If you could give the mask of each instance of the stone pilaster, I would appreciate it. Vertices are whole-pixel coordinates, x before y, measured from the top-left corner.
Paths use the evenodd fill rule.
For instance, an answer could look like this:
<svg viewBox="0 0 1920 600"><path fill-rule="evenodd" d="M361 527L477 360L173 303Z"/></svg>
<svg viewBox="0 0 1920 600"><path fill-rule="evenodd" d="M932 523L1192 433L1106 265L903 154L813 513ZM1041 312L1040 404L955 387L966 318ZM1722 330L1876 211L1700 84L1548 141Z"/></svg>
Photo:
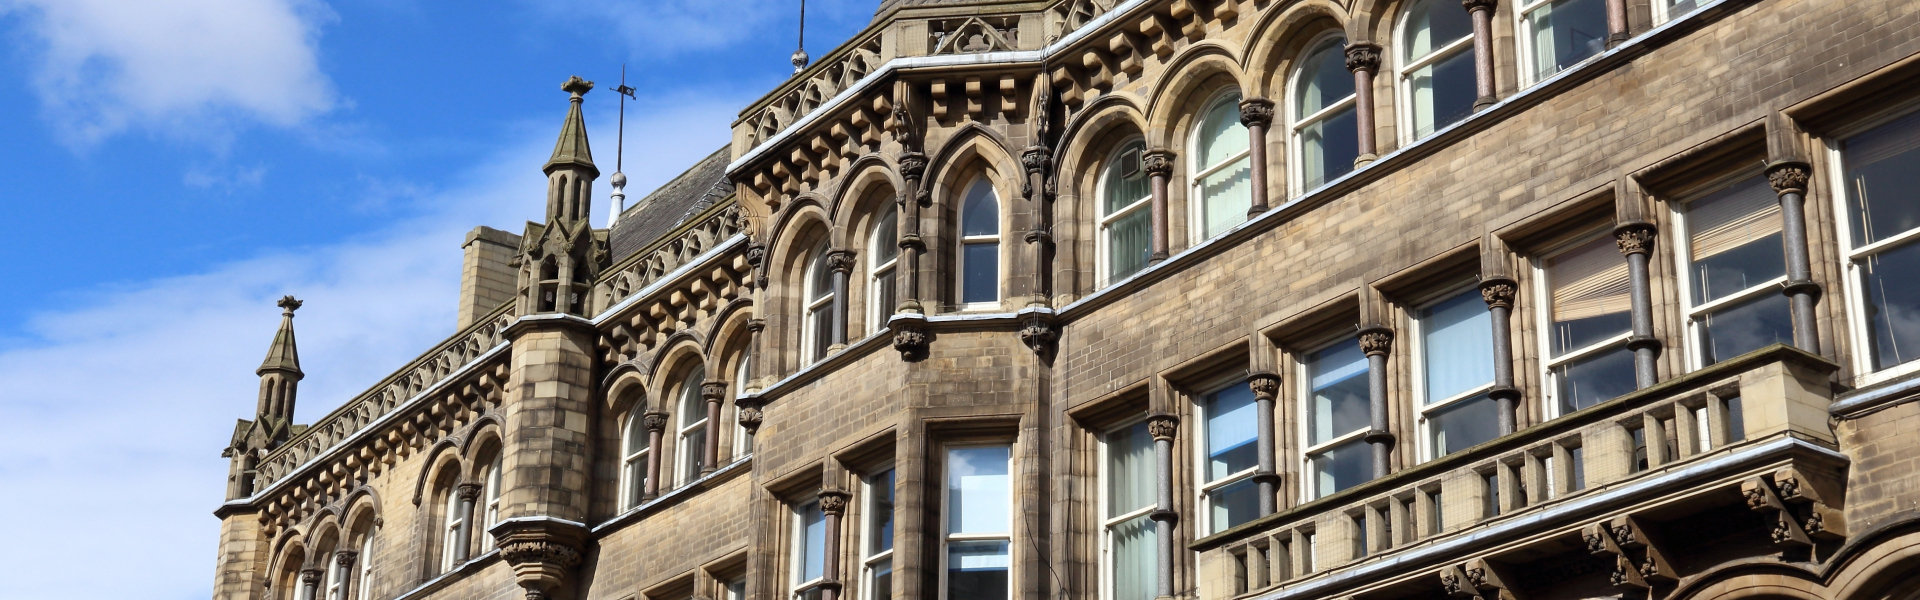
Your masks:
<svg viewBox="0 0 1920 600"><path fill-rule="evenodd" d="M1358 137L1356 167L1377 159L1376 114L1373 96L1374 78L1380 66L1382 47L1375 43L1355 41L1348 44L1345 51L1345 65L1354 75L1356 97L1355 112Z"/></svg>
<svg viewBox="0 0 1920 600"><path fill-rule="evenodd" d="M592 447L594 330L586 319L564 314L523 316L504 332L511 343L511 377L505 401L500 408L506 420L502 480L501 521L490 530L505 559L513 566L517 582L532 597L572 585L573 567L584 550L585 528L579 525L588 518L591 472L587 449Z"/></svg>
<svg viewBox="0 0 1920 600"><path fill-rule="evenodd" d="M1251 203L1248 213L1249 219L1265 212L1269 208L1267 163L1266 150L1268 129L1271 125L1274 117L1275 102L1266 98L1245 98L1239 105L1241 123L1248 129L1250 148L1249 152L1251 167Z"/></svg>
<svg viewBox="0 0 1920 600"><path fill-rule="evenodd" d="M1497 0L1463 0L1463 6L1469 13L1474 34L1473 45L1474 49L1477 97L1473 110L1478 111L1496 103L1494 60L1492 41L1492 16L1497 4Z"/></svg>
<svg viewBox="0 0 1920 600"><path fill-rule="evenodd" d="M1143 155L1144 167L1150 177L1151 187L1150 264L1156 264L1170 256L1169 231L1168 183L1174 166L1175 155L1172 151L1162 149L1148 152Z"/></svg>

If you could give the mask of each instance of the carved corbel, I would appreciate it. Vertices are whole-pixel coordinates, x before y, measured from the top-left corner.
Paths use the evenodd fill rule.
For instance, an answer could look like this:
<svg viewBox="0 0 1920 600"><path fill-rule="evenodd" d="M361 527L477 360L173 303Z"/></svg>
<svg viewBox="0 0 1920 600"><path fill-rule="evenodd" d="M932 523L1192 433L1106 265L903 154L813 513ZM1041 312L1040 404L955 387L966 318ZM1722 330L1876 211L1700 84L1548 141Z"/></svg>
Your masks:
<svg viewBox="0 0 1920 600"><path fill-rule="evenodd" d="M1773 478L1779 498L1790 507L1795 507L1794 513L1805 534L1818 541L1837 541L1848 536L1848 526L1842 509L1845 490L1845 486L1839 479L1823 473L1799 469L1793 466L1786 466L1774 472Z"/></svg>
<svg viewBox="0 0 1920 600"><path fill-rule="evenodd" d="M887 325L893 333L893 347L902 355L902 359L909 362L915 362L926 358L933 335L928 331L925 316L913 313L901 313L893 316Z"/></svg>
<svg viewBox="0 0 1920 600"><path fill-rule="evenodd" d="M1597 556L1611 556L1614 560L1615 565L1610 577L1610 583L1617 587L1645 590L1650 588L1629 554L1618 542L1609 523L1603 522L1590 525L1583 532L1583 539L1590 554Z"/></svg>
<svg viewBox="0 0 1920 600"><path fill-rule="evenodd" d="M1470 586L1476 591L1474 595L1487 600L1522 600L1510 583L1518 580L1511 577L1506 567L1483 559L1473 559L1464 565L1461 570Z"/></svg>
<svg viewBox="0 0 1920 600"><path fill-rule="evenodd" d="M1019 334L1021 341L1037 354L1050 355L1056 348L1058 333L1054 325L1054 313L1050 310L1028 310L1020 311L1020 321L1022 325Z"/></svg>
<svg viewBox="0 0 1920 600"><path fill-rule="evenodd" d="M763 401L759 396L755 395L737 397L734 402L737 409L736 413L738 422L746 431L750 435L755 435L763 420Z"/></svg>

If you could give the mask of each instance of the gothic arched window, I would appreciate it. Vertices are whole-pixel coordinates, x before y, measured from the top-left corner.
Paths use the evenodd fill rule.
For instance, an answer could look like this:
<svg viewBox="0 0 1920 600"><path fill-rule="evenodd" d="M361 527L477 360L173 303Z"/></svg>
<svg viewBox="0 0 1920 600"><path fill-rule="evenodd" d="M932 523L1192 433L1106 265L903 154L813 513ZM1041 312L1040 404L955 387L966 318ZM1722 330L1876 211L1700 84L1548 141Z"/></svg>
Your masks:
<svg viewBox="0 0 1920 600"><path fill-rule="evenodd" d="M1331 35L1318 42L1300 63L1294 83L1294 100L1290 114L1294 138L1296 189L1302 192L1310 191L1352 170L1358 151L1358 132L1353 75L1345 67L1345 39L1336 35Z"/></svg>
<svg viewBox="0 0 1920 600"><path fill-rule="evenodd" d="M804 306L806 317L803 327L804 344L803 349L806 353L802 363L813 363L827 356L833 338L831 331L833 320L832 310L834 297L834 289L831 270L828 265L829 248L823 243L816 252L805 274L806 293Z"/></svg>
<svg viewBox="0 0 1920 600"><path fill-rule="evenodd" d="M1102 285L1124 279L1146 266L1150 251L1150 207L1152 195L1149 178L1143 168L1144 141L1136 140L1123 145L1106 166L1099 193L1100 255L1103 259Z"/></svg>
<svg viewBox="0 0 1920 600"><path fill-rule="evenodd" d="M1475 73L1471 19L1461 3L1455 0L1420 0L1408 10L1401 24L1399 66L1403 99L1402 121L1409 134L1404 138L1409 142L1429 135L1470 115L1478 93Z"/></svg>
<svg viewBox="0 0 1920 600"><path fill-rule="evenodd" d="M974 181L968 188L960 209L959 300L968 309L997 308L1000 298L1000 219L997 194L988 178L983 176Z"/></svg>
<svg viewBox="0 0 1920 600"><path fill-rule="evenodd" d="M899 252L896 209L890 207L881 213L874 225L870 243L869 255L868 331L877 331L884 326L896 307L896 269Z"/></svg>
<svg viewBox="0 0 1920 600"><path fill-rule="evenodd" d="M1251 187L1249 151L1250 145L1249 133L1240 120L1239 103L1242 97L1236 89L1217 95L1209 104L1193 134L1190 154L1194 222L1193 227L1195 243L1218 236L1244 221L1251 206Z"/></svg>
<svg viewBox="0 0 1920 600"><path fill-rule="evenodd" d="M701 390L705 375L704 367L695 366L683 380L680 391L679 424L677 428L679 463L678 482L683 485L697 479L705 467L706 425L709 417L708 404L702 396Z"/></svg>

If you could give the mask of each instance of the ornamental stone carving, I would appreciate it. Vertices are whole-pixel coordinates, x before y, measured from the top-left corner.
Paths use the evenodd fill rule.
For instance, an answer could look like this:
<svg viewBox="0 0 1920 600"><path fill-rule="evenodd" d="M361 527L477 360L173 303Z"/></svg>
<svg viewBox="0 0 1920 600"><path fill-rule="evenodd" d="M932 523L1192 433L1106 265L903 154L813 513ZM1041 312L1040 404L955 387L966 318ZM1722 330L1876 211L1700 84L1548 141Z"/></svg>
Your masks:
<svg viewBox="0 0 1920 600"><path fill-rule="evenodd" d="M920 181L928 164L927 156L919 152L908 151L901 154L898 159L899 171L903 178L911 182Z"/></svg>
<svg viewBox="0 0 1920 600"><path fill-rule="evenodd" d="M1240 122L1248 128L1270 126L1274 118L1275 104L1272 100L1265 98L1246 98L1239 105L1241 115Z"/></svg>
<svg viewBox="0 0 1920 600"><path fill-rule="evenodd" d="M901 353L903 360L914 362L926 358L931 338L930 333L926 330L924 321L920 319L896 319L887 325L894 331L893 344L895 350Z"/></svg>
<svg viewBox="0 0 1920 600"><path fill-rule="evenodd" d="M1054 350L1058 339L1058 333L1053 324L1051 312L1035 311L1023 315L1021 319L1022 326L1018 333L1021 341L1036 353L1045 354Z"/></svg>
<svg viewBox="0 0 1920 600"><path fill-rule="evenodd" d="M1172 415L1160 414L1148 418L1148 433L1157 441L1173 441L1177 435L1178 425L1178 418Z"/></svg>
<svg viewBox="0 0 1920 600"><path fill-rule="evenodd" d="M756 433L763 420L763 413L760 400L756 397L744 397L734 400L737 408L737 421L750 435Z"/></svg>
<svg viewBox="0 0 1920 600"><path fill-rule="evenodd" d="M660 432L665 430L669 416L666 412L650 411L642 414L643 424L649 431Z"/></svg>
<svg viewBox="0 0 1920 600"><path fill-rule="evenodd" d="M746 327L750 334L758 334L765 329L766 323L764 319L756 318L748 319Z"/></svg>
<svg viewBox="0 0 1920 600"><path fill-rule="evenodd" d="M305 569L300 572L300 578L302 583L308 585L317 585L321 579L322 575L322 570L318 569Z"/></svg>
<svg viewBox="0 0 1920 600"><path fill-rule="evenodd" d="M1615 228L1614 234L1619 251L1624 255L1641 254L1649 254L1653 251L1655 239L1657 235L1657 228L1650 223L1635 221L1621 224Z"/></svg>
<svg viewBox="0 0 1920 600"><path fill-rule="evenodd" d="M1766 175L1771 185L1777 194L1798 193L1804 194L1811 176L1811 167L1807 162L1790 161L1777 161L1767 166Z"/></svg>
<svg viewBox="0 0 1920 600"><path fill-rule="evenodd" d="M1359 343L1366 356L1385 355L1391 351L1393 332L1385 327L1375 326L1363 329L1359 336Z"/></svg>
<svg viewBox="0 0 1920 600"><path fill-rule="evenodd" d="M460 499L471 502L477 498L482 490L482 486L477 483L460 483L455 486L455 492Z"/></svg>
<svg viewBox="0 0 1920 600"><path fill-rule="evenodd" d="M1363 42L1356 42L1348 45L1345 51L1345 65L1350 72L1377 72L1381 59L1381 45Z"/></svg>
<svg viewBox="0 0 1920 600"><path fill-rule="evenodd" d="M1050 147L1035 145L1024 149L1021 156L1022 163L1029 174L1036 174L1045 173L1050 165L1052 153Z"/></svg>
<svg viewBox="0 0 1920 600"><path fill-rule="evenodd" d="M577 565L582 557L574 548L551 541L535 540L509 541L501 547L501 556L510 564L516 566L532 564L569 569Z"/></svg>
<svg viewBox="0 0 1920 600"><path fill-rule="evenodd" d="M710 402L720 400L724 397L728 382L716 380L708 380L701 383L701 394L703 399Z"/></svg>
<svg viewBox="0 0 1920 600"><path fill-rule="evenodd" d="M1259 400L1273 401L1276 397L1281 383L1280 375L1273 373L1257 373L1250 376L1248 383L1250 388Z"/></svg>
<svg viewBox="0 0 1920 600"><path fill-rule="evenodd" d="M824 514L837 516L844 514L850 495L846 492L842 491L831 490L822 492L819 497L820 507Z"/></svg>
<svg viewBox="0 0 1920 600"><path fill-rule="evenodd" d="M842 249L835 249L827 253L826 258L827 265L831 271L844 274L850 273L853 268L855 261L855 255L852 250Z"/></svg>
<svg viewBox="0 0 1920 600"><path fill-rule="evenodd" d="M1497 0L1462 0L1463 7L1469 12L1477 10L1486 10L1490 11L1494 10L1497 4Z"/></svg>
<svg viewBox="0 0 1920 600"><path fill-rule="evenodd" d="M1479 287L1484 300L1490 309L1499 308L1512 309L1517 289L1517 281L1504 277L1491 277L1481 282Z"/></svg>
<svg viewBox="0 0 1920 600"><path fill-rule="evenodd" d="M358 552L350 550L335 551L335 561L337 565L343 568L351 567L357 558Z"/></svg>
<svg viewBox="0 0 1920 600"><path fill-rule="evenodd" d="M1173 169L1174 154L1167 150L1156 150L1143 154L1144 169L1150 176L1163 177L1170 176Z"/></svg>
<svg viewBox="0 0 1920 600"><path fill-rule="evenodd" d="M764 263L767 249L765 244L757 240L753 240L748 243L745 258L749 266L756 269L760 268Z"/></svg>

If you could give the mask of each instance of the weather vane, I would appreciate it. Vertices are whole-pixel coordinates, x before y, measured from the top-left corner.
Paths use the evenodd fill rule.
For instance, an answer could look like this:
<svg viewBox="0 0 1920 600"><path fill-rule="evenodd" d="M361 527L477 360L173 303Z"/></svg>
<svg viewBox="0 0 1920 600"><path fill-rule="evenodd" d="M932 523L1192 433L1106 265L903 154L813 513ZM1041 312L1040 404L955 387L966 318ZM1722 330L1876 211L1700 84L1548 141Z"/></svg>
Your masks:
<svg viewBox="0 0 1920 600"><path fill-rule="evenodd" d="M623 63L620 82L614 90L619 95L619 111L616 147L616 170L610 179L612 187L608 228L618 221L625 208L625 196L624 189L626 182L626 177L622 171L623 165L624 137L624 101L630 98L637 100L635 96L636 89L625 84L625 67Z"/></svg>

